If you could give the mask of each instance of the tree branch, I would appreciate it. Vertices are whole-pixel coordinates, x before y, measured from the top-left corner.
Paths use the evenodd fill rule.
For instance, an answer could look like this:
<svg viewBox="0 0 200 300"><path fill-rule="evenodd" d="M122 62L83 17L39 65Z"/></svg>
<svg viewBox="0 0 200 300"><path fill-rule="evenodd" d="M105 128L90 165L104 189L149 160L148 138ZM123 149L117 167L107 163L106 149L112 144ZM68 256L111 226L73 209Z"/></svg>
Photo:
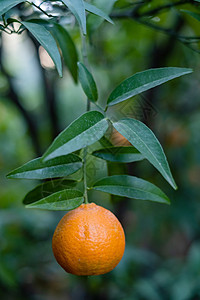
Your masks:
<svg viewBox="0 0 200 300"><path fill-rule="evenodd" d="M170 8L182 5L190 3L190 4L195 2L191 0L181 0L183 1L173 2L175 3L170 3L163 5L151 10L145 12L140 15L140 17L151 16L158 14L165 10L170 9Z"/></svg>
<svg viewBox="0 0 200 300"><path fill-rule="evenodd" d="M128 10L121 13L114 13L110 15L112 19L113 18L132 18L136 19L146 17L151 17L162 12L164 10L170 9L170 8L186 4L196 4L195 1L191 0L182 0L180 1L163 5L151 10L141 13L139 13L139 10L147 3L142 3L142 2L134 7L132 10Z"/></svg>
<svg viewBox="0 0 200 300"><path fill-rule="evenodd" d="M12 78L9 74L4 67L2 63L2 54L3 44L3 40L1 41L0 54L0 65L2 74L6 77L9 87L9 89L6 96L7 96L9 100L11 100L14 105L15 103L15 105L21 113L24 118L25 122L26 121L30 134L34 149L35 153L39 156L41 155L41 149L38 137L36 125L35 118L34 119L23 106L21 103L17 93L16 93Z"/></svg>
<svg viewBox="0 0 200 300"><path fill-rule="evenodd" d="M188 3L194 2L192 1L187 0L183 0L178 2L172 4L172 3L165 5L159 7L153 10L151 10L142 14L139 14L139 9L141 8L142 4L141 5L137 5L135 8L130 11L126 11L122 13L115 14L111 14L112 19L113 18L120 19L125 19L127 18L132 19L141 24L148 27L172 37L180 42L184 44L188 47L188 44L192 43L196 43L200 41L200 36L186 36L177 34L177 32L173 27L171 28L165 28L153 23L149 21L148 22L146 17L151 17L151 16L161 12L163 10L174 6L181 5ZM193 50L195 49L191 47L189 47Z"/></svg>

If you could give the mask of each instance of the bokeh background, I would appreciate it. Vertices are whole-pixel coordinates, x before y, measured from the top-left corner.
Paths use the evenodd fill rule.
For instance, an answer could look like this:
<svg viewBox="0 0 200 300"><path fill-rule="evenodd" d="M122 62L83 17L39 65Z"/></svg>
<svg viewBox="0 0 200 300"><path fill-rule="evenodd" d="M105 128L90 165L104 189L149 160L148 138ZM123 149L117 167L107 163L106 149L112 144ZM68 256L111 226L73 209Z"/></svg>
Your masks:
<svg viewBox="0 0 200 300"><path fill-rule="evenodd" d="M155 133L164 148L179 189L175 191L165 182L154 168L146 161L138 162L124 166L117 164L108 164L108 174L121 174L125 172L148 180L159 186L171 199L171 206L130 199L110 198L105 194L97 192L90 195L90 200L110 209L118 216L124 227L126 235L126 252L120 264L110 273L102 276L78 277L65 273L54 259L51 247L51 240L55 227L64 213L24 209L22 199L29 190L35 187L38 181L16 180L6 180L6 174L13 169L42 154L57 134L81 114L86 111L86 99L79 84L75 84L70 74L65 67L63 79L59 78L50 59L44 49L36 45L30 35L25 32L20 35L3 33L1 37L0 70L0 253L0 299L5 300L108 299L145 300L200 300L200 132L200 55L198 51L198 43L187 43L177 37L182 36L194 36L199 34L199 22L181 11L180 9L199 10L198 2L192 1L181 1L183 5L173 6L174 1L145 1L136 5L136 1L123 0L115 3L114 9L112 13L115 24L101 23L97 17L89 16L88 20L89 40L89 59L92 71L98 87L101 105L104 105L107 97L114 87L124 79L139 71L154 67L174 66L192 68L194 73L172 81L110 109L108 113L117 119L122 116L135 117L145 122ZM151 26L137 18L137 14L127 18L125 12L131 12L140 5L143 13L169 3L172 7L153 13L150 19ZM97 167L94 171L94 161L88 166L90 180L106 171L105 163L98 159ZM79 31L73 20L67 27L77 47L81 48ZM127 143L114 133L111 140L116 144ZM18 6L12 13L19 15L24 6ZM106 10L108 5L105 1L95 1ZM173 30L174 34L159 29L159 27ZM116 2L111 1L110 6Z"/></svg>

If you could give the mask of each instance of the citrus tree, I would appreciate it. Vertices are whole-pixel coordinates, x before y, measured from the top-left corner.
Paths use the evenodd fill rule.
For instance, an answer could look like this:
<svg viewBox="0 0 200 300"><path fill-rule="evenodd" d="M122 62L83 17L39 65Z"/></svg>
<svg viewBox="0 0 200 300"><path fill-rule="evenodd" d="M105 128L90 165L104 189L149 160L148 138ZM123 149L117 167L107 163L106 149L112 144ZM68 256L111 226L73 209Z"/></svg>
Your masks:
<svg viewBox="0 0 200 300"><path fill-rule="evenodd" d="M173 189L178 189L173 177L163 148L151 129L140 120L133 118L125 117L119 119L112 108L142 93L176 78L191 73L192 69L176 67L150 68L134 74L117 85L106 99L104 107L99 101L99 89L95 82L88 57L88 52L90 33L97 31L103 21L109 22L111 26L115 26L113 20L117 18L132 18L141 23L175 36L180 41L189 46L188 40L194 42L195 37L181 36L175 32L156 26L148 21L149 17L170 6L166 5L154 8L149 12L145 3L133 4L133 9L126 11L123 6L118 8L112 13L115 1L103 1L92 3L83 0L41 1L1 0L0 5L1 24L0 29L8 34L27 32L36 44L42 46L48 53L52 59L60 77L62 77L62 62L66 65L75 83L80 82L84 92L87 97L86 112L80 112L80 116L75 120L55 138L43 155L10 172L6 177L10 178L43 180L44 182L37 186L25 196L23 202L27 208L72 211L63 218L57 227L53 241L53 249L56 258L63 268L69 272L79 275L92 275L105 273L113 269L122 257L124 249L124 241L123 230L114 216L107 217L111 220L108 224L106 215L102 218L98 219L100 215L104 215L100 207L94 209L94 217L89 209L93 191L98 191L117 196L157 202L170 205L170 199L158 186L141 178L125 174L91 178L89 169L92 162L92 168L99 168L99 161L104 161L103 168L107 162L131 163L145 159L156 168ZM73 41L67 29L75 19L80 32L81 47ZM118 146L114 145L109 133L114 130L123 136L125 144ZM72 246L76 245L75 240L81 240L80 251L73 247L73 255L69 258L72 247L66 250L65 240L72 239ZM76 222L73 229L74 236L68 230L68 220L72 214L76 218ZM97 264L97 270L92 265L92 256L100 253L104 254ZM97 237L101 232L105 232L102 244ZM199 15L186 10L184 12L198 19ZM181 1L171 5L177 6L190 1ZM121 252L116 259L116 253L120 246ZM109 266L102 268L106 264L109 256ZM77 269L72 269L74 264L78 265ZM84 234L83 229L92 234ZM104 247L107 242L108 244L104 253ZM78 212L82 213L77 219ZM96 250L92 249L95 243ZM115 243L116 238L120 243ZM109 235L113 237L108 240ZM113 234L117 231L117 236ZM64 256L64 266L62 261ZM112 248L114 253L110 252Z"/></svg>

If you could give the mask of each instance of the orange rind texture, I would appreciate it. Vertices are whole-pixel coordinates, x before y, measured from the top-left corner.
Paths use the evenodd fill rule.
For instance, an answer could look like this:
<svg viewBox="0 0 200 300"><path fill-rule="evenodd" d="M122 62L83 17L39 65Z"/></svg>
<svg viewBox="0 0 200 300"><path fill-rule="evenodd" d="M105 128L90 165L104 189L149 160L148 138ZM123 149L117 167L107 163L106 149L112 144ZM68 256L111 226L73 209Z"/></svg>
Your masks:
<svg viewBox="0 0 200 300"><path fill-rule="evenodd" d="M54 255L57 261L66 272L77 275L97 275L104 274L115 268L123 256L125 248L125 238L124 231L119 221L113 213L106 209L93 203L88 204L83 204L77 208L67 213L60 221L53 235L52 246Z"/></svg>

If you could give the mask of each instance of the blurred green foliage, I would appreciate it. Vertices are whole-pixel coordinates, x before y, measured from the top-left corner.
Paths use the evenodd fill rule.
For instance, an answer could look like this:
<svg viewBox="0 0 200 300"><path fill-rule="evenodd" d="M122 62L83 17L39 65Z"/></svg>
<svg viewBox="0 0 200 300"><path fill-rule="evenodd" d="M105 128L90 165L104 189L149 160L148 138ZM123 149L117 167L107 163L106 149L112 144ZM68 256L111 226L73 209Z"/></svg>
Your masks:
<svg viewBox="0 0 200 300"><path fill-rule="evenodd" d="M9 82L4 74L0 73L0 228L0 299L5 300L103 299L116 300L200 300L200 154L199 150L200 138L199 132L200 124L200 93L199 76L200 55L169 35L139 23L129 18L123 19L113 18L115 22L114 26L104 22L95 32L94 24L96 17L90 16L89 24L90 36L90 53L89 57L102 105L113 88L121 81L134 73L152 67L174 66L194 68L194 73L187 77L175 80L140 96L133 98L130 104L125 103L109 109L109 113L117 117L124 115L141 119L152 128L163 145L179 188L174 192L147 161L126 165L127 171L132 175L136 175L155 183L167 193L172 201L171 207L157 204L118 198L109 199L103 193L97 192L90 193L90 199L112 210L120 219L125 229L127 246L124 256L117 268L110 273L102 276L83 278L66 274L57 264L51 251L51 238L54 230L63 213L27 210L22 207L21 200L29 189L35 186L33 182L15 180L9 181L4 177L9 171L33 158L37 155L27 122L18 106L11 101L9 94ZM45 150L52 139L53 124L49 111L45 88L42 78L44 73L47 81L54 86L58 132L86 110L86 99L79 85L75 85L66 68L63 79L59 79L54 69L46 66L41 68L36 57L36 49L25 32L20 36L9 36L4 33L2 37L4 44L3 61L4 67L14 79L14 88L23 106L32 117L41 151ZM199 22L180 12L180 8L191 9L187 4L176 8L168 9L155 16L153 22L161 26L169 26L181 18L181 26L177 29L181 35L194 35L199 33ZM125 0L116 2L114 14L122 11L127 7L132 7L135 1ZM121 174L124 170L120 164L110 163L109 174ZM80 49L79 31L70 27L70 33ZM145 10L155 8L159 5L169 3L165 1L150 1ZM194 3L194 11L199 9Z"/></svg>

